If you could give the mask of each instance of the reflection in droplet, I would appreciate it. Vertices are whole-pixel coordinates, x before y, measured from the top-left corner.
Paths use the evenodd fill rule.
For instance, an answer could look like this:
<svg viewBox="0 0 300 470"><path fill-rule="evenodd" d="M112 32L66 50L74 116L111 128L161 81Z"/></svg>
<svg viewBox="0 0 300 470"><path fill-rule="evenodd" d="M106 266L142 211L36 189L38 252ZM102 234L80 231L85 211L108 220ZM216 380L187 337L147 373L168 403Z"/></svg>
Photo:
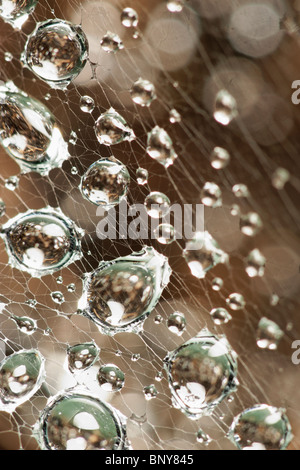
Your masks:
<svg viewBox="0 0 300 470"><path fill-rule="evenodd" d="M105 52L111 53L115 53L119 51L120 50L124 49L124 46L122 41L118 34L113 33L109 31L103 36L103 37L100 44Z"/></svg>
<svg viewBox="0 0 300 470"><path fill-rule="evenodd" d="M245 299L244 298L242 294L238 293L233 293L229 295L229 296L226 300L226 302L230 308L231 309L235 311L244 309L246 305Z"/></svg>
<svg viewBox="0 0 300 470"><path fill-rule="evenodd" d="M85 95L80 98L80 108L83 112L88 113L92 113L95 107L95 102L93 98L89 96Z"/></svg>
<svg viewBox="0 0 300 470"><path fill-rule="evenodd" d="M256 277L256 276L260 277L264 276L265 269L266 259L258 249L255 249L251 251L246 259L246 271L249 277Z"/></svg>
<svg viewBox="0 0 300 470"><path fill-rule="evenodd" d="M293 439L291 426L284 410L263 404L254 406L244 411L235 418L230 429L229 436L239 450L285 450Z"/></svg>
<svg viewBox="0 0 300 470"><path fill-rule="evenodd" d="M206 433L201 429L199 429L196 436L197 440L198 443L203 444L207 446L211 443L212 440L207 433Z"/></svg>
<svg viewBox="0 0 300 470"><path fill-rule="evenodd" d="M144 80L146 79L139 78L132 86L130 93L133 101L137 104L143 107L148 107L151 105L152 101L156 99L156 95L155 86L148 80Z"/></svg>
<svg viewBox="0 0 300 470"><path fill-rule="evenodd" d="M247 236L252 237L258 234L262 228L263 224L260 215L255 212L251 212L247 214L242 216L241 215L240 224L240 228L242 233Z"/></svg>
<svg viewBox="0 0 300 470"><path fill-rule="evenodd" d="M124 9L121 14L121 21L124 27L125 26L127 28L137 28L139 20L139 17L137 11L132 8L128 7Z"/></svg>
<svg viewBox="0 0 300 470"><path fill-rule="evenodd" d="M223 169L229 164L230 160L230 155L228 151L220 147L215 147L210 157L211 165L213 168L218 170Z"/></svg>
<svg viewBox="0 0 300 470"><path fill-rule="evenodd" d="M225 337L218 337L203 329L196 337L188 341L169 354L165 360L165 368L168 374L169 386L172 394L174 406L179 408L192 419L199 419L202 415L210 412L229 395L236 390L237 384L236 376L237 372L236 354L232 350L228 342Z"/></svg>
<svg viewBox="0 0 300 470"><path fill-rule="evenodd" d="M17 176L11 176L5 180L5 185L6 189L11 190L9 191L14 191L18 188L19 184L19 177Z"/></svg>
<svg viewBox="0 0 300 470"><path fill-rule="evenodd" d="M170 209L170 204L171 206L170 200L166 195L160 192L151 192L146 198L144 203L148 214L151 217L157 219L161 218L165 216L169 213Z"/></svg>
<svg viewBox="0 0 300 470"><path fill-rule="evenodd" d="M26 317L11 316L13 317L12 318L16 323L20 331L28 335L32 335L37 329L37 325L36 321L30 318Z"/></svg>
<svg viewBox="0 0 300 470"><path fill-rule="evenodd" d="M123 372L119 368L113 364L107 364L102 366L101 366L98 372L97 377L98 382L102 389L108 392L113 392L120 391L124 386L125 380L125 376Z"/></svg>
<svg viewBox="0 0 300 470"><path fill-rule="evenodd" d="M222 204L222 192L219 186L215 183L210 182L206 182L202 190L201 195L201 202L205 205L209 207L214 207L212 208L220 207Z"/></svg>
<svg viewBox="0 0 300 470"><path fill-rule="evenodd" d="M172 243L176 240L176 235L174 227L172 225L165 223L161 224L159 224L153 232L156 239L159 243L164 245L168 245Z"/></svg>
<svg viewBox="0 0 300 470"><path fill-rule="evenodd" d="M213 320L216 325L221 325L226 324L233 319L232 318L232 317L226 309L222 308L214 308L210 313L211 316Z"/></svg>
<svg viewBox="0 0 300 470"><path fill-rule="evenodd" d="M152 399L157 397L158 393L158 392L154 384L150 384L152 385L145 386L143 390L144 391L145 399L148 401Z"/></svg>
<svg viewBox="0 0 300 470"><path fill-rule="evenodd" d="M65 299L63 293L59 291L56 291L51 293L51 297L54 303L61 304L65 302Z"/></svg>
<svg viewBox="0 0 300 470"><path fill-rule="evenodd" d="M166 168L173 164L177 157L178 157L174 149L172 140L166 131L158 126L156 126L149 134L148 132L147 152L149 156L161 164Z"/></svg>
<svg viewBox="0 0 300 470"><path fill-rule="evenodd" d="M111 107L108 111L101 115L97 120L95 124L95 130L96 136L100 144L108 146L115 145L120 143L124 141L131 141L136 138L134 132L128 127L127 123L123 117L112 108Z"/></svg>
<svg viewBox="0 0 300 470"><path fill-rule="evenodd" d="M185 0L168 0L167 5L168 10L173 13L178 13L182 11L185 3Z"/></svg>
<svg viewBox="0 0 300 470"><path fill-rule="evenodd" d="M216 121L225 126L229 125L238 115L237 104L235 99L227 90L222 90L217 93L215 104L214 117Z"/></svg>
<svg viewBox="0 0 300 470"><path fill-rule="evenodd" d="M186 328L187 323L186 320L185 315L180 312L173 312L169 317L167 321L167 324L169 331L180 336L182 335Z"/></svg>
<svg viewBox="0 0 300 470"><path fill-rule="evenodd" d="M148 182L149 174L148 170L147 170L143 168L138 168L136 172L137 182L140 185L146 185Z"/></svg>
<svg viewBox="0 0 300 470"><path fill-rule="evenodd" d="M15 29L21 29L22 25L26 22L29 16L34 10L39 0L0 0L0 17L5 21L11 24Z"/></svg>
<svg viewBox="0 0 300 470"><path fill-rule="evenodd" d="M75 373L81 372L86 370L94 364L98 358L100 350L94 343L83 343L72 346L69 346L67 350L68 363L68 367L71 373Z"/></svg>
<svg viewBox="0 0 300 470"><path fill-rule="evenodd" d="M222 279L218 277L216 278L214 278L212 282L212 289L215 291L220 291L222 288L224 284L224 283L223 279Z"/></svg>
<svg viewBox="0 0 300 470"><path fill-rule="evenodd" d="M280 341L284 335L284 333L276 323L264 317L260 321L258 327L256 338L256 341L259 348L263 349L276 350Z"/></svg>
<svg viewBox="0 0 300 470"><path fill-rule="evenodd" d="M169 115L169 121L173 124L182 122L181 121L181 116L179 112L175 109L171 109Z"/></svg>

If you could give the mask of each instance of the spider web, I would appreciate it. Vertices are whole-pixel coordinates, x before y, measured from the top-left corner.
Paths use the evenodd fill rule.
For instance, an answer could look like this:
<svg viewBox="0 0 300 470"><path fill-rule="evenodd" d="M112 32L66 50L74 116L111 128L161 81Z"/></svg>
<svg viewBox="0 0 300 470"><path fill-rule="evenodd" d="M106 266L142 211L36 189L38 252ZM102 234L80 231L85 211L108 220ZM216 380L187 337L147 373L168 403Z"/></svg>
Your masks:
<svg viewBox="0 0 300 470"><path fill-rule="evenodd" d="M76 384L76 379L65 369L66 351L69 345L93 341L101 348L100 361L78 379L89 389L108 401L128 418L128 436L134 449L233 449L233 444L225 437L234 416L252 405L262 403L286 408L295 436L290 449L300 448L299 372L291 360L293 341L299 339L298 262L299 212L297 206L299 186L298 170L299 140L297 129L300 118L299 110L291 101L291 83L299 77L299 38L297 28L300 13L299 2L263 1L279 10L283 29L280 44L266 57L252 58L237 52L229 41L228 11L247 2L234 0L223 2L190 0L181 13L168 13L165 1L89 1L70 0L63 2L41 0L21 32L0 21L1 80L13 80L15 85L46 104L55 115L69 145L70 159L46 177L33 173L21 175L18 188L12 192L5 187L6 178L20 173L18 165L1 149L1 196L7 207L3 223L19 213L48 206L58 207L86 232L82 246L83 258L55 275L37 279L10 267L3 241L0 247L0 284L1 306L0 359L20 349L37 348L46 359L46 380L39 392L10 415L0 411L0 448L5 449L38 449L31 431L49 397ZM112 154L126 165L132 177L128 205L142 203L150 190L166 193L173 204L198 204L204 182L213 181L220 185L223 195L223 206L215 209L205 208L205 227L230 256L230 266L218 265L201 281L193 277L182 255L184 240L165 247L154 241L98 240L96 233L98 218L94 207L83 199L78 188L81 176L94 161ZM95 269L101 260L110 260L139 250L144 243L151 245L168 257L173 272L169 286L165 289L158 305L146 321L142 334L124 333L111 337L102 335L91 321L74 313L82 291L82 275ZM193 422L172 406L166 375L159 382L156 375L163 371L163 359L167 353L194 336L204 327L218 334L225 334L238 356L240 385L233 401L222 403L211 416ZM20 56L27 38L37 22L49 18L60 18L82 25L90 41L90 59L84 70L66 91L52 90L21 65ZM98 116L111 107L115 108L126 120L137 136L136 141L106 148L96 141L93 125ZM146 154L147 134L157 124L170 134L179 157L170 169L165 169ZM234 95L243 111L231 126L223 127L212 118L212 102L217 81ZM277 351L263 351L258 348L255 340L258 321L266 316L276 322L285 333ZM95 381L99 364L114 363L125 373L125 385L121 392L103 395ZM225 326L215 326L208 313L215 307L226 307L226 298L233 292L242 293L246 301L245 310L232 312L233 320ZM132 102L129 91L133 83L141 76L155 83L158 96L149 109L140 108ZM239 229L239 218L231 214L232 204L239 204L242 214L254 211L260 214L264 225L263 232L254 238L245 237ZM268 260L264 277L251 280L245 272L244 259L253 248L259 248ZM107 31L119 33L126 48L113 55L101 51L100 40ZM121 10L129 5L139 12L139 38L132 38L132 31L121 25ZM210 155L215 146L225 147L231 153L231 164L225 169L217 172L210 164ZM176 310L184 313L188 326L181 337L172 334L166 326L167 317ZM37 321L37 331L31 336L23 334L12 319L12 315L31 317ZM273 187L271 175L280 167L287 169L292 176L282 191ZM97 105L91 115L80 111L80 97L89 94ZM239 182L247 185L251 197L236 199L231 188ZM148 185L138 186L135 174L139 166L149 170ZM196 433L200 427L213 439L208 448L197 442ZM150 401L145 400L143 388L154 383L159 395ZM58 306L50 297L53 291L62 291L66 301ZM219 293L212 290L212 281L217 275L225 281ZM180 113L182 121L172 124L168 118L172 108ZM75 283L76 291L70 293L66 287ZM279 303L272 305L274 293L279 297ZM61 275L62 285L56 282Z"/></svg>

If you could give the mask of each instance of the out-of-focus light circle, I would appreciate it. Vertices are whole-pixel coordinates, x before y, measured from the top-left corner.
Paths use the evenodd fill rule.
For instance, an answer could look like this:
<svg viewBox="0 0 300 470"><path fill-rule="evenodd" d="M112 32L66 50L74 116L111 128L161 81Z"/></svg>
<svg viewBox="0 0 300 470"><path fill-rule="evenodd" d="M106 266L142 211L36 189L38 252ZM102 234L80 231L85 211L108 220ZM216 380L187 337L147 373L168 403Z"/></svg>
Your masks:
<svg viewBox="0 0 300 470"><path fill-rule="evenodd" d="M248 56L255 58L266 56L274 52L278 47L283 37L283 32L280 27L281 14L270 5L266 3L248 3L237 8L231 16L228 31L228 37L235 50Z"/></svg>
<svg viewBox="0 0 300 470"><path fill-rule="evenodd" d="M212 19L223 16L229 13L233 9L233 4L232 0L192 0L192 5L200 14L203 18Z"/></svg>

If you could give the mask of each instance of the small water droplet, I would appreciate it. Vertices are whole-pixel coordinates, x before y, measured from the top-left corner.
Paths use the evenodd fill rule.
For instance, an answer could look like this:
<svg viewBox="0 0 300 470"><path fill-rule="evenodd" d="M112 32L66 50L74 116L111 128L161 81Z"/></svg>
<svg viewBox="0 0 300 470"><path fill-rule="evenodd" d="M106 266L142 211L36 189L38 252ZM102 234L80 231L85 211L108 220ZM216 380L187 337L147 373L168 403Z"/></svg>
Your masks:
<svg viewBox="0 0 300 470"><path fill-rule="evenodd" d="M158 371L155 377L155 379L157 382L161 382L163 379L163 372L159 371L159 373Z"/></svg>
<svg viewBox="0 0 300 470"><path fill-rule="evenodd" d="M73 175L77 175L78 174L78 170L77 167L73 166L71 169L71 174Z"/></svg>
<svg viewBox="0 0 300 470"><path fill-rule="evenodd" d="M26 65L34 74L47 83L53 88L60 88L64 89L70 84L73 79L77 77L84 67L86 63L88 55L88 41L81 27L60 19L52 19L37 24L36 28L29 36L23 54L23 59Z"/></svg>
<svg viewBox="0 0 300 470"><path fill-rule="evenodd" d="M180 123L181 121L181 116L179 112L175 109L171 109L169 115L169 119L170 123L174 124L176 123Z"/></svg>
<svg viewBox="0 0 300 470"><path fill-rule="evenodd" d="M56 291L51 293L51 297L54 302L58 304L61 304L65 302L65 299L63 294L59 291Z"/></svg>
<svg viewBox="0 0 300 470"><path fill-rule="evenodd" d="M6 62L11 62L13 59L13 54L10 52L5 52L4 57L4 58Z"/></svg>
<svg viewBox="0 0 300 470"><path fill-rule="evenodd" d="M232 190L234 195L239 198L248 198L250 195L248 187L244 184L237 184L233 186Z"/></svg>
<svg viewBox="0 0 300 470"><path fill-rule="evenodd" d="M173 312L169 317L167 321L167 326L170 331L175 334L179 336L181 336L185 330L187 324L185 316L180 312Z"/></svg>
<svg viewBox="0 0 300 470"><path fill-rule="evenodd" d="M186 0L169 0L167 3L167 8L170 12L174 13L178 13L182 11Z"/></svg>
<svg viewBox="0 0 300 470"><path fill-rule="evenodd" d="M34 299L29 299L25 301L25 304L33 308L37 305L37 301Z"/></svg>
<svg viewBox="0 0 300 470"><path fill-rule="evenodd" d="M156 99L156 94L155 87L150 81L140 78L133 84L133 85L130 91L131 96L133 101L137 104L143 107L149 107L153 101L154 100Z"/></svg>
<svg viewBox="0 0 300 470"><path fill-rule="evenodd" d="M68 361L68 367L71 373L75 373L84 371L91 367L96 361L98 359L100 350L94 343L84 343L68 347L67 351Z"/></svg>
<svg viewBox="0 0 300 470"><path fill-rule="evenodd" d="M210 313L211 316L213 320L216 325L221 325L226 324L233 319L232 318L232 317L226 309L222 308L214 308Z"/></svg>
<svg viewBox="0 0 300 470"><path fill-rule="evenodd" d="M270 305L274 307L277 306L280 300L279 296L276 294L272 294L270 298Z"/></svg>
<svg viewBox="0 0 300 470"><path fill-rule="evenodd" d="M51 94L50 93L46 93L44 97L45 100L48 101L51 99Z"/></svg>
<svg viewBox="0 0 300 470"><path fill-rule="evenodd" d="M113 364L107 364L102 366L101 366L98 372L97 377L98 382L102 389L108 392L113 392L120 391L124 386L125 380L125 376L123 372L119 368Z"/></svg>
<svg viewBox="0 0 300 470"><path fill-rule="evenodd" d="M37 329L37 326L36 321L30 318L26 317L22 317L12 316L12 318L16 323L22 333L24 333L28 335L32 335Z"/></svg>
<svg viewBox="0 0 300 470"><path fill-rule="evenodd" d="M229 153L226 149L219 147L215 147L210 157L211 166L215 169L218 170L223 169L227 167L229 163L231 158Z"/></svg>
<svg viewBox="0 0 300 470"><path fill-rule="evenodd" d="M289 182L291 175L289 171L283 168L277 168L275 172L273 173L272 178L272 184L275 189L279 190L283 190L287 182Z"/></svg>
<svg viewBox="0 0 300 470"><path fill-rule="evenodd" d="M220 207L222 204L222 192L220 188L217 184L210 182L206 182L202 190L201 195L201 202L205 205L213 208Z"/></svg>
<svg viewBox="0 0 300 470"><path fill-rule="evenodd" d="M156 315L154 319L154 323L157 324L161 324L163 321L163 317L160 315Z"/></svg>
<svg viewBox="0 0 300 470"><path fill-rule="evenodd" d="M69 143L73 144L71 145L76 145L78 138L78 137L75 131L71 131L70 134Z"/></svg>
<svg viewBox="0 0 300 470"><path fill-rule="evenodd" d="M56 279L57 284L63 284L63 280L62 276L58 276Z"/></svg>
<svg viewBox="0 0 300 470"><path fill-rule="evenodd" d="M251 212L247 214L242 216L241 215L240 224L240 228L242 233L247 236L252 237L258 234L262 228L263 226L262 220L258 214L254 212Z"/></svg>
<svg viewBox="0 0 300 470"><path fill-rule="evenodd" d="M145 386L144 389L143 389L146 400L148 401L152 399L157 397L158 393L158 392L154 384L150 384L152 385Z"/></svg>
<svg viewBox="0 0 300 470"><path fill-rule="evenodd" d="M256 341L259 348L263 349L276 350L280 341L284 335L284 333L276 323L264 317L260 321L258 327L256 338Z"/></svg>
<svg viewBox="0 0 300 470"><path fill-rule="evenodd" d="M138 168L136 172L137 182L140 185L146 185L148 182L149 174L148 170L147 170L143 168Z"/></svg>
<svg viewBox="0 0 300 470"><path fill-rule="evenodd" d="M208 434L207 434L201 429L199 429L197 433L196 438L198 443L203 444L207 446L211 443L212 439L210 438Z"/></svg>
<svg viewBox="0 0 300 470"><path fill-rule="evenodd" d="M139 17L137 11L132 8L128 7L124 9L121 14L121 22L125 28L137 28L139 21Z"/></svg>
<svg viewBox="0 0 300 470"><path fill-rule="evenodd" d="M100 144L108 146L115 145L126 141L130 142L136 138L134 133L131 128L128 127L127 123L123 117L112 108L101 115L97 120L95 124L95 130L96 136Z"/></svg>
<svg viewBox="0 0 300 470"><path fill-rule="evenodd" d="M102 207L107 210L119 204L125 197L128 191L130 180L130 176L126 166L116 159L104 159L99 160L90 166L81 179L80 189L82 194L89 202Z"/></svg>
<svg viewBox="0 0 300 470"><path fill-rule="evenodd" d="M166 131L158 126L156 126L152 131L148 133L147 152L149 156L161 164L166 168L173 164L178 157L174 149L172 140Z"/></svg>
<svg viewBox="0 0 300 470"><path fill-rule="evenodd" d="M232 216L239 216L241 215L241 211L239 205L235 204L233 204L230 211Z"/></svg>
<svg viewBox="0 0 300 470"><path fill-rule="evenodd" d="M73 293L76 291L76 287L74 283L72 283L68 285L67 288L68 292Z"/></svg>
<svg viewBox="0 0 300 470"><path fill-rule="evenodd" d="M217 122L225 126L229 125L238 115L237 104L235 99L227 90L222 90L217 93L215 104L214 117Z"/></svg>
<svg viewBox="0 0 300 470"><path fill-rule="evenodd" d="M251 251L246 259L246 271L249 277L260 277L264 276L265 269L266 259L258 249L255 249Z"/></svg>
<svg viewBox="0 0 300 470"><path fill-rule="evenodd" d="M21 29L23 25L27 20L29 16L34 10L39 0L2 0L0 4L0 17L5 21L9 23L16 29Z"/></svg>
<svg viewBox="0 0 300 470"><path fill-rule="evenodd" d="M148 214L151 217L157 219L162 218L168 214L170 210L170 207L171 203L169 198L164 194L160 192L151 192L146 198L144 203Z"/></svg>
<svg viewBox="0 0 300 470"><path fill-rule="evenodd" d="M80 108L83 112L88 113L92 113L95 108L95 104L94 99L89 96L85 95L80 98Z"/></svg>
<svg viewBox="0 0 300 470"><path fill-rule="evenodd" d="M215 291L220 291L222 288L224 284L224 282L221 278L217 277L218 278L214 278L212 282L212 289Z"/></svg>
<svg viewBox="0 0 300 470"><path fill-rule="evenodd" d="M120 37L116 34L109 31L103 36L103 37L100 43L104 51L110 53L115 53L125 48L122 41Z"/></svg>
<svg viewBox="0 0 300 470"><path fill-rule="evenodd" d="M176 235L174 227L169 224L166 223L158 225L154 231L154 235L157 241L162 244L164 245L168 245L172 243L176 240Z"/></svg>
<svg viewBox="0 0 300 470"><path fill-rule="evenodd" d="M226 302L230 308L230 309L235 311L244 309L246 305L245 299L244 298L242 294L237 293L233 293L229 295L229 296L226 300Z"/></svg>
<svg viewBox="0 0 300 470"><path fill-rule="evenodd" d="M19 180L18 176L11 176L5 180L5 185L6 189L11 190L9 191L14 191L18 188L19 184Z"/></svg>
<svg viewBox="0 0 300 470"><path fill-rule="evenodd" d="M132 362L136 362L139 361L140 357L141 358L140 354L136 353L134 354L132 354L131 359Z"/></svg>
<svg viewBox="0 0 300 470"><path fill-rule="evenodd" d="M6 205L4 201L0 198L0 217L3 217L5 215L6 211Z"/></svg>

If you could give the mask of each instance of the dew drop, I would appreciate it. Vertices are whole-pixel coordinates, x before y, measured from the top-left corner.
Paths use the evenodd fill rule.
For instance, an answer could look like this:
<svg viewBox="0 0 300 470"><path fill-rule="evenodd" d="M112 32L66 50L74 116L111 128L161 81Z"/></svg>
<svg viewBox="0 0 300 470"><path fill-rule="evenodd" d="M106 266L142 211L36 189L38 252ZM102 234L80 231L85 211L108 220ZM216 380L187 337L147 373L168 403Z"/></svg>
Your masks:
<svg viewBox="0 0 300 470"><path fill-rule="evenodd" d="M219 147L215 147L210 157L211 166L215 169L218 170L223 169L227 167L229 163L231 158L229 153L226 149Z"/></svg>
<svg viewBox="0 0 300 470"><path fill-rule="evenodd" d="M63 284L63 280L62 276L58 276L56 279L57 284Z"/></svg>
<svg viewBox="0 0 300 470"><path fill-rule="evenodd" d="M102 207L107 210L119 204L125 197L128 191L130 180L130 176L126 166L119 161L111 158L112 159L101 159L91 165L81 179L80 190L85 199L94 204Z"/></svg>
<svg viewBox="0 0 300 470"><path fill-rule="evenodd" d="M158 392L154 384L150 384L152 385L145 386L143 390L145 397L146 400L148 401L152 399L157 397L158 393Z"/></svg>
<svg viewBox="0 0 300 470"><path fill-rule="evenodd" d="M5 215L6 211L6 205L4 201L0 198L0 217L3 217Z"/></svg>
<svg viewBox="0 0 300 470"><path fill-rule="evenodd" d="M133 102L143 107L149 107L153 101L154 100L156 99L156 92L155 87L150 81L140 78L133 84L133 85L130 91L130 92Z"/></svg>
<svg viewBox="0 0 300 470"><path fill-rule="evenodd" d="M169 281L171 270L167 258L150 247L145 247L142 251L107 262L101 262L98 269L86 276L83 295L79 302L78 307L90 320L94 321L100 330L106 334L113 335L120 332L126 331L139 332L145 320L152 311L159 300L162 293Z"/></svg>
<svg viewBox="0 0 300 470"><path fill-rule="evenodd" d="M289 171L283 168L277 168L275 172L273 173L272 178L272 184L275 189L279 190L283 190L287 182L289 182L291 175Z"/></svg>
<svg viewBox="0 0 300 470"><path fill-rule="evenodd" d="M69 143L73 144L71 145L76 145L78 138L78 137L75 131L71 131L70 134Z"/></svg>
<svg viewBox="0 0 300 470"><path fill-rule="evenodd" d="M163 372L159 371L159 373L158 371L155 377L155 379L157 382L161 382L163 379Z"/></svg>
<svg viewBox="0 0 300 470"><path fill-rule="evenodd" d="M222 288L224 284L224 281L220 278L216 277L218 278L214 278L212 282L212 289L215 291L220 291Z"/></svg>
<svg viewBox="0 0 300 470"><path fill-rule="evenodd" d="M27 335L31 335L37 330L37 326L36 321L30 318L26 317L24 317L12 316L12 318L16 323L21 332L27 334Z"/></svg>
<svg viewBox="0 0 300 470"><path fill-rule="evenodd" d="M9 191L14 191L18 188L19 184L19 180L18 176L11 176L5 180L5 185L6 189L11 190Z"/></svg>
<svg viewBox="0 0 300 470"><path fill-rule="evenodd" d="M30 210L23 214L19 214L2 227L1 236L4 238L11 265L19 270L28 272L34 277L39 277L43 275L52 274L57 271L78 259L82 256L80 244L80 240L83 233L79 228L58 209L46 208L38 211Z"/></svg>
<svg viewBox="0 0 300 470"><path fill-rule="evenodd" d="M72 283L68 285L67 288L68 292L73 293L76 291L76 287L74 283Z"/></svg>
<svg viewBox="0 0 300 470"><path fill-rule="evenodd" d="M280 300L279 296L276 294L272 294L270 298L270 305L274 307L277 306Z"/></svg>
<svg viewBox="0 0 300 470"><path fill-rule="evenodd" d="M239 216L241 215L241 211L239 205L235 204L234 203L231 207L230 211L231 215L235 217L235 216Z"/></svg>
<svg viewBox="0 0 300 470"><path fill-rule="evenodd" d="M187 324L185 316L180 312L173 312L169 317L167 321L167 326L169 330L170 331L175 334L179 336L181 336L185 330Z"/></svg>
<svg viewBox="0 0 300 470"><path fill-rule="evenodd" d="M148 135L147 148L147 152L149 156L161 164L166 168L172 165L178 157L174 149L172 140L166 131L158 126L156 126Z"/></svg>
<svg viewBox="0 0 300 470"><path fill-rule="evenodd" d="M93 343L84 343L68 347L67 351L68 363L68 367L71 373L75 373L84 371L91 367L95 363L99 356L99 348Z"/></svg>
<svg viewBox="0 0 300 470"><path fill-rule="evenodd" d="M63 293L59 291L56 291L51 293L51 297L54 302L58 304L61 304L65 302L65 299Z"/></svg>
<svg viewBox="0 0 300 470"><path fill-rule="evenodd" d="M16 29L20 29L27 20L29 16L34 10L39 0L0 0L0 16L4 21L9 23Z"/></svg>
<svg viewBox="0 0 300 470"><path fill-rule="evenodd" d="M164 194L160 192L151 192L146 198L144 204L146 208L148 215L152 218L157 219L162 218L168 214L170 210L170 207L171 203L169 198Z"/></svg>
<svg viewBox="0 0 300 470"><path fill-rule="evenodd" d="M73 166L71 169L71 174L73 175L77 175L78 174L78 170L77 167Z"/></svg>
<svg viewBox="0 0 300 470"><path fill-rule="evenodd" d="M201 429L199 429L197 433L196 438L198 443L203 444L207 446L211 443L212 439Z"/></svg>
<svg viewBox="0 0 300 470"><path fill-rule="evenodd" d="M53 19L37 24L35 29L28 38L22 58L27 67L37 76L54 88L64 89L80 74L86 63L88 55L88 44L87 39L81 27L60 19Z"/></svg>
<svg viewBox="0 0 300 470"><path fill-rule="evenodd" d="M0 143L8 153L19 165L24 172L36 171L43 175L47 175L52 168L59 167L69 156L67 145L62 136L61 132L57 126L55 118L45 105L18 89L11 81L3 85L0 85L0 103L1 107L0 124Z"/></svg>
<svg viewBox="0 0 300 470"><path fill-rule="evenodd" d="M236 311L244 309L246 305L245 299L244 299L243 295L242 295L238 293L233 293L229 295L229 296L226 300L227 305L229 306L231 310Z"/></svg>
<svg viewBox="0 0 300 470"><path fill-rule="evenodd" d="M92 113L95 108L95 104L94 99L89 96L85 95L80 98L80 108L83 112L88 113Z"/></svg>
<svg viewBox="0 0 300 470"><path fill-rule="evenodd" d="M109 31L103 36L103 37L100 43L104 51L110 53L115 53L125 48L122 41L120 37L116 34Z"/></svg>
<svg viewBox="0 0 300 470"><path fill-rule="evenodd" d="M204 414L211 412L216 406L236 390L237 384L236 376L237 372L236 354L234 353L225 337L219 337L212 334L207 330L202 330L197 336L178 347L165 358L165 368L168 375L169 385L173 398L173 404L177 407L192 419L198 419Z"/></svg>
<svg viewBox="0 0 300 470"><path fill-rule="evenodd" d="M39 421L35 424L34 435L42 450L124 450L129 449L126 436L125 418L116 409L83 391L74 389L75 390L66 391L52 398L41 414Z"/></svg>
<svg viewBox="0 0 300 470"><path fill-rule="evenodd" d="M172 243L176 240L176 236L174 227L169 224L166 223L158 225L154 231L154 235L156 239L159 243L164 245L168 245Z"/></svg>
<svg viewBox="0 0 300 470"><path fill-rule="evenodd" d="M235 418L230 428L229 437L239 450L285 450L288 446L293 438L291 430L291 426L284 410L263 404L257 405L245 410Z"/></svg>
<svg viewBox="0 0 300 470"><path fill-rule="evenodd" d="M215 104L214 117L217 122L225 126L229 125L237 116L238 114L237 108L237 104L235 99L229 92L225 90L221 90L221 91L217 93Z"/></svg>
<svg viewBox="0 0 300 470"><path fill-rule="evenodd" d="M161 324L163 321L163 317L160 315L156 315L154 319L154 323L157 324Z"/></svg>
<svg viewBox="0 0 300 470"><path fill-rule="evenodd" d="M41 386L45 378L44 359L37 350L31 349L33 350L22 350L11 355L4 359L0 364L0 408L4 411L12 412L17 407L31 398Z"/></svg>
<svg viewBox="0 0 300 470"><path fill-rule="evenodd" d="M265 269L266 259L258 249L255 249L251 251L246 259L246 271L249 277L253 278L254 277L260 277L264 276Z"/></svg>
<svg viewBox="0 0 300 470"><path fill-rule="evenodd" d="M233 186L232 190L234 195L238 198L248 198L250 195L248 187L244 184L237 184Z"/></svg>
<svg viewBox="0 0 300 470"><path fill-rule="evenodd" d="M138 168L136 172L137 182L140 185L146 185L148 182L149 174L148 170L147 170L143 168Z"/></svg>
<svg viewBox="0 0 300 470"><path fill-rule="evenodd" d="M37 305L37 301L34 299L29 299L25 301L25 304L33 308Z"/></svg>
<svg viewBox="0 0 300 470"><path fill-rule="evenodd" d="M190 268L192 275L199 279L203 279L208 271L220 263L228 263L228 255L221 249L217 243L208 232L197 232L193 240L187 242L183 255Z"/></svg>
<svg viewBox="0 0 300 470"><path fill-rule="evenodd" d="M201 202L205 205L213 208L220 207L222 204L222 192L220 188L217 184L210 182L206 182L202 190L201 195Z"/></svg>
<svg viewBox="0 0 300 470"><path fill-rule="evenodd" d="M4 57L5 61L7 62L11 62L13 59L13 54L10 52L5 52Z"/></svg>
<svg viewBox="0 0 300 470"><path fill-rule="evenodd" d="M240 220L240 228L242 233L247 236L252 237L258 234L262 228L263 226L262 220L258 214L254 212L251 212L247 214L242 216Z"/></svg>
<svg viewBox="0 0 300 470"><path fill-rule="evenodd" d="M101 366L98 372L97 377L98 382L102 389L108 392L113 392L120 391L124 386L125 380L125 376L123 372L119 368L113 364L107 364L102 366Z"/></svg>
<svg viewBox="0 0 300 470"><path fill-rule="evenodd" d="M264 349L272 350L276 350L280 341L284 335L284 333L276 323L265 317L261 319L259 323L256 337L256 341L259 348Z"/></svg>
<svg viewBox="0 0 300 470"><path fill-rule="evenodd" d="M226 309L222 308L214 308L210 313L211 316L215 324L216 325L221 325L226 324L233 319L232 318L232 317Z"/></svg>
<svg viewBox="0 0 300 470"><path fill-rule="evenodd" d="M136 138L136 137L132 129L128 127L127 123L123 117L112 108L111 108L99 117L96 122L94 127L97 139L98 139L99 143L108 146L115 145L123 142L124 141L128 141L130 142Z"/></svg>
<svg viewBox="0 0 300 470"><path fill-rule="evenodd" d="M132 362L136 362L139 361L140 357L141 358L140 354L136 353L131 356L131 360Z"/></svg>
<svg viewBox="0 0 300 470"><path fill-rule="evenodd" d="M169 120L171 124L180 123L181 121L181 116L179 112L175 109L171 109L169 115Z"/></svg>
<svg viewBox="0 0 300 470"><path fill-rule="evenodd" d="M167 8L170 12L174 13L178 13L182 11L185 4L185 0L169 0L167 3Z"/></svg>
<svg viewBox="0 0 300 470"><path fill-rule="evenodd" d="M124 27L129 28L137 28L139 21L139 17L137 11L132 8L128 7L124 9L121 14L121 22Z"/></svg>

